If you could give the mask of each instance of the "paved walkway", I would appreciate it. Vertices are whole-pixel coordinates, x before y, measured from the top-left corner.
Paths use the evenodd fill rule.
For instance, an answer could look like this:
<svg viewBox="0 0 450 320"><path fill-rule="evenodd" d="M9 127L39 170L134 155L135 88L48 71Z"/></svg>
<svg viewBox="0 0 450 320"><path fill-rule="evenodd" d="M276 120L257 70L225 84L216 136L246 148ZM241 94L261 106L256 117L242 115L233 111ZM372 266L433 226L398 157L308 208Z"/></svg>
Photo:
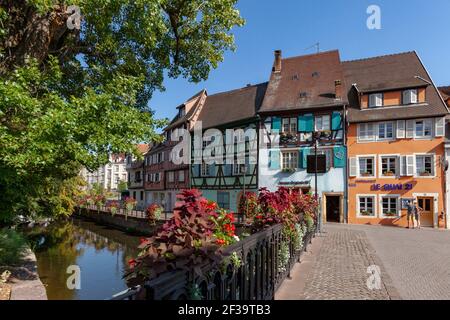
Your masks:
<svg viewBox="0 0 450 320"><path fill-rule="evenodd" d="M327 224L324 228L324 233L315 239L307 254L302 257L302 263L295 266L292 275L292 279L285 281L276 294L276 299L313 299L338 300L347 299L370 300L405 299L450 299L450 232L430 230L411 230L391 227ZM366 272L368 267L375 265L380 268L380 280L378 289L369 289L367 282L371 274Z"/></svg>

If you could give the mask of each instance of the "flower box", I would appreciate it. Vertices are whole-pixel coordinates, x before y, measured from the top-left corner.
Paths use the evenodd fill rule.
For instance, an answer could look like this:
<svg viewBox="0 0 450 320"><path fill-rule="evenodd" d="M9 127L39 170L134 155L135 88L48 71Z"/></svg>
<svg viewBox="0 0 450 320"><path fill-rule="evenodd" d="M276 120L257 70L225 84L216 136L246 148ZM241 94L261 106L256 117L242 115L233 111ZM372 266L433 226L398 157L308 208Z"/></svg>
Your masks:
<svg viewBox="0 0 450 320"><path fill-rule="evenodd" d="M362 216L373 216L373 213L366 211L361 211L360 214Z"/></svg>
<svg viewBox="0 0 450 320"><path fill-rule="evenodd" d="M384 216L388 217L392 217L397 216L397 212L387 212L383 214L385 215Z"/></svg>
<svg viewBox="0 0 450 320"><path fill-rule="evenodd" d="M364 177L371 177L374 175L372 173L366 172L364 173L362 173L361 176Z"/></svg>
<svg viewBox="0 0 450 320"><path fill-rule="evenodd" d="M429 172L422 172L421 171L420 176L431 176L431 173Z"/></svg>
<svg viewBox="0 0 450 320"><path fill-rule="evenodd" d="M394 172L390 171L387 171L383 173L383 176L394 176L395 175Z"/></svg>

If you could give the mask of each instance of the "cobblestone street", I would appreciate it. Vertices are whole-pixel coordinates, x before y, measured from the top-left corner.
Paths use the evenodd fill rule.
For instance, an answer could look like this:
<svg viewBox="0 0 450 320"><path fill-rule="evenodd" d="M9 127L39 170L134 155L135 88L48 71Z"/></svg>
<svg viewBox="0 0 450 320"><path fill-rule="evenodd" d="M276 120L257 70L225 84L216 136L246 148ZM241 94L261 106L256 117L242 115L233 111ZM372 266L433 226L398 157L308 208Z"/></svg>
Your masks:
<svg viewBox="0 0 450 320"><path fill-rule="evenodd" d="M450 299L450 232L423 229L419 230L412 230L389 227L328 224L324 226L324 233L316 238L306 255L302 257L302 263L295 266L292 272L292 279L286 280L276 294L276 299L312 299L339 300L344 299L373 300L400 299ZM371 275L367 272L367 268L372 265L380 266L381 276L381 284L380 289L370 290L367 285L367 280Z"/></svg>

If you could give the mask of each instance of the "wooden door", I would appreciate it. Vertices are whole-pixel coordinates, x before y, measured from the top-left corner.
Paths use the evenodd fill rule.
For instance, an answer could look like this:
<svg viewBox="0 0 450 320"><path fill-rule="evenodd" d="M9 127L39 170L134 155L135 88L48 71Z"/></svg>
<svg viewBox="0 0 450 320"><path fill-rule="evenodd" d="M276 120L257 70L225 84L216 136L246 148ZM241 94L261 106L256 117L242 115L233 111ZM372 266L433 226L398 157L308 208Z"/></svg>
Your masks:
<svg viewBox="0 0 450 320"><path fill-rule="evenodd" d="M421 226L429 227L433 227L434 225L434 198L426 197L419 197L418 200L418 206L423 210L421 213L420 218Z"/></svg>

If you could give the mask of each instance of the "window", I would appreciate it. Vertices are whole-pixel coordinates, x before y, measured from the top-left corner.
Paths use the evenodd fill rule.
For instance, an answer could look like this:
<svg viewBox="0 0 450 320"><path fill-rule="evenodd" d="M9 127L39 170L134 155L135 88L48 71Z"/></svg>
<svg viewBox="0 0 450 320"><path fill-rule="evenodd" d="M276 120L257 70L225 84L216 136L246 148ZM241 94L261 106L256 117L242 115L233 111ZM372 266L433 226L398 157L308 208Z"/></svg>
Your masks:
<svg viewBox="0 0 450 320"><path fill-rule="evenodd" d="M282 170L294 170L297 168L298 164L298 152L282 152Z"/></svg>
<svg viewBox="0 0 450 320"><path fill-rule="evenodd" d="M203 162L201 165L201 176L210 176L210 165Z"/></svg>
<svg viewBox="0 0 450 320"><path fill-rule="evenodd" d="M414 104L418 102L418 98L417 89L409 89L411 90L407 90L403 91L403 104Z"/></svg>
<svg viewBox="0 0 450 320"><path fill-rule="evenodd" d="M141 172L139 171L138 170L135 174L135 182L141 182Z"/></svg>
<svg viewBox="0 0 450 320"><path fill-rule="evenodd" d="M297 118L283 118L282 121L282 132L288 132L292 133L297 132Z"/></svg>
<svg viewBox="0 0 450 320"><path fill-rule="evenodd" d="M375 107L379 107L383 106L383 94L381 93L377 93L373 94L370 94L369 97L369 107L371 108Z"/></svg>
<svg viewBox="0 0 450 320"><path fill-rule="evenodd" d="M147 174L147 180L148 182L152 182L152 175L151 174Z"/></svg>
<svg viewBox="0 0 450 320"><path fill-rule="evenodd" d="M384 176L396 176L398 173L398 161L398 157L394 156L382 156L381 159L381 175Z"/></svg>
<svg viewBox="0 0 450 320"><path fill-rule="evenodd" d="M383 217L397 217L399 212L398 203L398 197L396 196L382 196L381 199L381 213Z"/></svg>
<svg viewBox="0 0 450 320"><path fill-rule="evenodd" d="M434 163L433 158L435 158L431 155L417 155L416 158L416 175L419 176L433 176L434 174Z"/></svg>
<svg viewBox="0 0 450 320"><path fill-rule="evenodd" d="M374 166L374 157L362 157L360 158L359 159L359 175L363 177L374 177L374 171L375 173Z"/></svg>
<svg viewBox="0 0 450 320"><path fill-rule="evenodd" d="M228 192L218 192L217 195L217 203L220 209L221 208L228 210L230 209L230 196Z"/></svg>
<svg viewBox="0 0 450 320"><path fill-rule="evenodd" d="M170 172L168 172L168 182L174 182L174 172L172 171Z"/></svg>
<svg viewBox="0 0 450 320"><path fill-rule="evenodd" d="M136 199L136 191L133 191L133 198Z"/></svg>
<svg viewBox="0 0 450 320"><path fill-rule="evenodd" d="M140 191L140 199L141 201L144 200L144 192L142 191Z"/></svg>
<svg viewBox="0 0 450 320"><path fill-rule="evenodd" d="M332 161L333 159L333 150L331 149L320 149L322 150L317 150L317 155L325 155L326 157L326 169L328 172L333 165ZM311 153L314 157L314 149L311 149Z"/></svg>
<svg viewBox="0 0 450 320"><path fill-rule="evenodd" d="M375 207L375 196L358 196L358 216L365 217L374 217L376 216Z"/></svg>
<svg viewBox="0 0 450 320"><path fill-rule="evenodd" d="M183 107L182 106L179 110L179 116L180 118L184 116L185 116L185 108Z"/></svg>
<svg viewBox="0 0 450 320"><path fill-rule="evenodd" d="M415 121L415 137L422 138L427 138L432 136L432 131L433 121L430 119L424 119L426 120L421 120Z"/></svg>
<svg viewBox="0 0 450 320"><path fill-rule="evenodd" d="M315 131L329 131L330 129L330 115L323 115L321 116L316 116L315 119Z"/></svg>
<svg viewBox="0 0 450 320"><path fill-rule="evenodd" d="M390 139L394 138L394 126L393 122L383 122L378 124L378 138L379 140Z"/></svg>
<svg viewBox="0 0 450 320"><path fill-rule="evenodd" d="M233 167L233 175L241 175L245 172L246 168L245 164L234 164Z"/></svg>
<svg viewBox="0 0 450 320"><path fill-rule="evenodd" d="M363 124L359 124L358 128L359 128L358 138L362 141L369 141L374 140L375 134L375 127L373 123L365 123Z"/></svg>
<svg viewBox="0 0 450 320"><path fill-rule="evenodd" d="M184 182L185 178L184 175L184 171L182 170L183 171L178 171L178 181L180 182Z"/></svg>

